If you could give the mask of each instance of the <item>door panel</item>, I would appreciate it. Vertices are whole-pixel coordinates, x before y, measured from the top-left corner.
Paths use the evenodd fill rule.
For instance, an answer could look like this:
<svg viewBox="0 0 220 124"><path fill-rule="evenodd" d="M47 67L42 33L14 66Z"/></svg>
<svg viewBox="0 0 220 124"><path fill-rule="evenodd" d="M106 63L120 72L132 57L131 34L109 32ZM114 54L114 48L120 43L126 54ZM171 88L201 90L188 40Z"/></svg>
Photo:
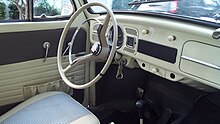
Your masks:
<svg viewBox="0 0 220 124"><path fill-rule="evenodd" d="M0 44L0 49L4 52L0 52L0 55L2 59L0 59L0 65L8 64L26 61L36 59L44 58L45 54L45 48L44 50L43 45L46 41L50 43L49 54L48 52L48 57L52 57L56 56L57 49L60 36L62 32L62 29L53 29L49 30L46 30L32 31L5 33L1 33L0 36L1 41ZM81 30L77 36L76 41L74 45L76 46L73 51L75 53L81 52L85 51L86 37L86 32L85 30ZM74 31L75 31L75 28L72 28L67 35L66 40L68 42L70 42ZM65 46L64 49L66 48Z"/></svg>
<svg viewBox="0 0 220 124"><path fill-rule="evenodd" d="M31 96L45 91L56 90L61 90L69 93L70 88L63 85L64 84L61 80L57 68L57 62L56 58L58 42L63 28L67 21L55 21L51 22L29 22L7 23L1 23L0 34L0 106L23 101ZM88 47L88 43L86 43L87 39L88 26L86 23L83 28L78 34L75 41L73 49L73 54L80 52L85 52ZM84 64L77 67L71 71L67 74L72 82L81 84L85 82L87 76L86 75L88 71L85 64ZM75 30L76 29L74 25L78 25L85 18L82 14L73 25L68 34L66 38L66 42L63 49L67 48L67 43L70 41ZM43 62L45 54L45 50L43 47L44 42L50 42L49 54L46 62ZM64 66L68 64L68 58L65 56L63 59Z"/></svg>
<svg viewBox="0 0 220 124"><path fill-rule="evenodd" d="M24 87L27 86L32 86L33 90L39 90L38 87L39 84L44 84L46 83L55 81L60 79L60 77L57 70L56 57L54 57L49 59L44 64L41 59L23 62L19 63L0 66L0 105L3 105L11 103L23 101L26 97L24 93L25 91ZM75 83L83 83L84 81L85 76L84 72L85 70L84 65L80 65L69 73L68 74L72 79ZM64 62L64 65L67 65L68 61ZM35 91L36 93L40 91Z"/></svg>

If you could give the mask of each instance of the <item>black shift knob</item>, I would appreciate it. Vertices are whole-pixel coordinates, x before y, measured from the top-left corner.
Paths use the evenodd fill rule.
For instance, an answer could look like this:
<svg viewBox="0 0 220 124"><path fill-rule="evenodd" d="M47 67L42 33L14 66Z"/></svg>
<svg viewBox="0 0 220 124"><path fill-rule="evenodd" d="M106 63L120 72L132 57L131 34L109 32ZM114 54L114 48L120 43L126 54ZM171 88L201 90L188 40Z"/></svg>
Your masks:
<svg viewBox="0 0 220 124"><path fill-rule="evenodd" d="M144 118L144 114L145 108L147 104L147 101L145 100L138 100L136 103L137 109L138 107L139 118L142 119Z"/></svg>
<svg viewBox="0 0 220 124"><path fill-rule="evenodd" d="M138 100L136 103L137 108L140 109L144 109L147 103L147 101L145 100Z"/></svg>

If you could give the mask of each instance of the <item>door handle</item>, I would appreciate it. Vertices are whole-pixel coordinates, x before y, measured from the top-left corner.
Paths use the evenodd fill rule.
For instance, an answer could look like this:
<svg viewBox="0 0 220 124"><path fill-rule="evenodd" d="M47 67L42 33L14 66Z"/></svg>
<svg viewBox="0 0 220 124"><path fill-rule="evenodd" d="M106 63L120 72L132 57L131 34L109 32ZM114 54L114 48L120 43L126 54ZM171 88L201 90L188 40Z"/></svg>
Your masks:
<svg viewBox="0 0 220 124"><path fill-rule="evenodd" d="M43 62L45 62L48 56L49 49L50 47L50 43L49 42L45 42L43 45L43 47L45 50L45 56Z"/></svg>

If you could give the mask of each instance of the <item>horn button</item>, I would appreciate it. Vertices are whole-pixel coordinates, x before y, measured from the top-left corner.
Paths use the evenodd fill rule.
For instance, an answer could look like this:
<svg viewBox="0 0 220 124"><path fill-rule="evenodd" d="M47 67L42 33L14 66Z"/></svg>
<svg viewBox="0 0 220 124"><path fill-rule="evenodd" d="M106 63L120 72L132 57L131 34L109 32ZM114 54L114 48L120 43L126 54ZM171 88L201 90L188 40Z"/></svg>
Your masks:
<svg viewBox="0 0 220 124"><path fill-rule="evenodd" d="M101 44L98 42L96 42L96 44L95 42L91 48L91 50L92 54L98 56L100 53L102 49Z"/></svg>

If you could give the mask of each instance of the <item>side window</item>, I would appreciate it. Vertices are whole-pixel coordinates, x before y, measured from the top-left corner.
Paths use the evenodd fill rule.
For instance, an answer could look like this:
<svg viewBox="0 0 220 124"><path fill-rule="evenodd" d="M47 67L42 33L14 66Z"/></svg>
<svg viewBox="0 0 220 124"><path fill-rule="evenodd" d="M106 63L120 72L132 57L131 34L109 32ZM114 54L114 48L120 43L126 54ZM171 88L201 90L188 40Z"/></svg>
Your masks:
<svg viewBox="0 0 220 124"><path fill-rule="evenodd" d="M75 10L75 8L71 0L33 0L33 14L32 14L34 18L54 18L58 17L62 18L63 17L70 16ZM0 22L3 21L22 20L24 20L29 19L28 14L28 9L32 7L28 7L28 4L29 0L0 0Z"/></svg>
<svg viewBox="0 0 220 124"><path fill-rule="evenodd" d="M71 15L75 10L75 9L72 3L71 4L71 0L34 0L33 5L34 3L33 7L34 13L34 18L48 18L59 17L63 17Z"/></svg>
<svg viewBox="0 0 220 124"><path fill-rule="evenodd" d="M28 18L27 14L28 15L27 11L28 7L27 4L27 0L0 0L0 20L23 20Z"/></svg>

